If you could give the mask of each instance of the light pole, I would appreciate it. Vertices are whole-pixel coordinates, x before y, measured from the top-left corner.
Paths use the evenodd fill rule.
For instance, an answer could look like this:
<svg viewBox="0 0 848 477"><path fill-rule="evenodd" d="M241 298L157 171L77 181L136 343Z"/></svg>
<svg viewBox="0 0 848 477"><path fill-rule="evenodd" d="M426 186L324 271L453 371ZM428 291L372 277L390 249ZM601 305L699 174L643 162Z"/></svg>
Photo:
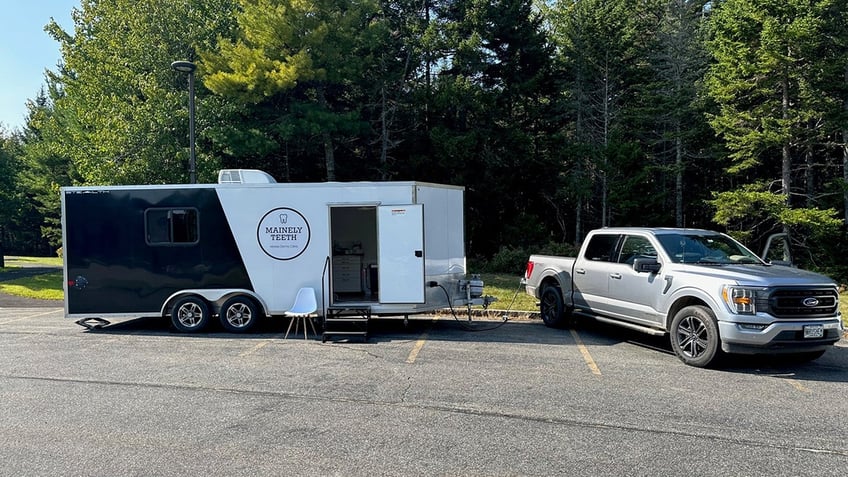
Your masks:
<svg viewBox="0 0 848 477"><path fill-rule="evenodd" d="M196 69L196 65L189 61L175 61L171 63L171 68L179 72L187 73L189 84L189 132L190 152L189 167L190 183L193 184L197 183L196 176L195 134L195 102L194 79L194 73Z"/></svg>

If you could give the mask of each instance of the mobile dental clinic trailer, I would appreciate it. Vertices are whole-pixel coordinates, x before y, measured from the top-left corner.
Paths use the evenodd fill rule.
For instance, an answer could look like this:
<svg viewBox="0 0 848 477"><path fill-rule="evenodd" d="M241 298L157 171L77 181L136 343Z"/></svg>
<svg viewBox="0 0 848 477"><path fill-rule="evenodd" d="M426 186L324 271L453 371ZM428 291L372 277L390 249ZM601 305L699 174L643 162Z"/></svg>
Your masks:
<svg viewBox="0 0 848 477"><path fill-rule="evenodd" d="M326 328L328 319L349 316L366 319L376 315L401 316L479 302L483 282L466 277L462 187L414 182L275 183L265 172L250 170L223 170L217 184L69 187L61 189L66 316L89 328L108 324L108 318L169 317L177 331L201 331L216 315L228 332L249 331L260 317L282 315L291 308L300 289L311 288L316 295L317 315L322 317Z"/></svg>

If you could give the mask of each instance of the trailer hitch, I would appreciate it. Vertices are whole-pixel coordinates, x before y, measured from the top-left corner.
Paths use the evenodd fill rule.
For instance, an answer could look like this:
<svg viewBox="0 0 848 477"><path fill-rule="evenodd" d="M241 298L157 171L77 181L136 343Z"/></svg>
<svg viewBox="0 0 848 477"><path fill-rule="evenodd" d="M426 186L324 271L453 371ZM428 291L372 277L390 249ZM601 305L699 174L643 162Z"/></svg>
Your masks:
<svg viewBox="0 0 848 477"><path fill-rule="evenodd" d="M91 317L78 320L75 323L86 328L88 331L101 329L105 326L109 326L110 322L101 318Z"/></svg>

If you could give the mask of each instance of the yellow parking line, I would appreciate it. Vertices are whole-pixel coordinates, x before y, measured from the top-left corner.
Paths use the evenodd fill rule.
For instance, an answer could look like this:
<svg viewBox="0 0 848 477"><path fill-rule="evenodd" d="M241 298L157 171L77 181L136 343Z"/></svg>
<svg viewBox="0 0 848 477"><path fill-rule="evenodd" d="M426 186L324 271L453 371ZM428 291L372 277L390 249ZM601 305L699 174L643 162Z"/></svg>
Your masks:
<svg viewBox="0 0 848 477"><path fill-rule="evenodd" d="M266 340L266 341L261 342L256 345L252 348L239 354L239 357L245 357L250 355L254 353L265 346L270 342Z"/></svg>
<svg viewBox="0 0 848 477"><path fill-rule="evenodd" d="M409 354L406 360L406 364L413 364L417 358L418 355L425 343L428 336L428 332L424 332L421 336L416 342Z"/></svg>
<svg viewBox="0 0 848 477"><path fill-rule="evenodd" d="M266 346L273 341L282 339L283 334L281 333L273 338L264 340L258 343L250 349L243 352L238 355L240 357L245 357L250 355L256 352Z"/></svg>
<svg viewBox="0 0 848 477"><path fill-rule="evenodd" d="M798 391L806 393L811 393L810 389L801 384L799 381L792 379L786 379L789 384L794 387Z"/></svg>
<svg viewBox="0 0 848 477"><path fill-rule="evenodd" d="M572 329L571 333L585 362L593 374L600 376L601 373L597 365L593 359L587 348L583 343L576 331Z"/></svg>
<svg viewBox="0 0 848 477"><path fill-rule="evenodd" d="M46 315L54 313L55 313L60 310L59 309L55 309L53 310L33 315L31 315L15 319L4 321L0 321L0 325L6 324L19 321L23 321L28 319L35 318Z"/></svg>

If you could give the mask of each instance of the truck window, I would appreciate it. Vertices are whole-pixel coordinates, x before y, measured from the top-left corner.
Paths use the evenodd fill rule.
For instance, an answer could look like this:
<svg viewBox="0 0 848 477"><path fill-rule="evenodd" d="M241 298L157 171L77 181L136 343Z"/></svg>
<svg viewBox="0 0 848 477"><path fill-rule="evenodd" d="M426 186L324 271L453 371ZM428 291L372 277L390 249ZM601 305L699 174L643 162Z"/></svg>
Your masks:
<svg viewBox="0 0 848 477"><path fill-rule="evenodd" d="M196 209L190 208L180 208L178 209L146 209L145 214L145 220L146 240L149 245L190 244L198 242L198 214Z"/></svg>
<svg viewBox="0 0 848 477"><path fill-rule="evenodd" d="M612 261L611 259L614 249L618 242L619 235L607 235L600 234L592 236L584 254L584 258L593 261L603 261L607 262Z"/></svg>
<svg viewBox="0 0 848 477"><path fill-rule="evenodd" d="M695 232L684 234L669 234L657 235L660 243L674 262L681 263L716 264L739 263L761 263L758 257L738 243L726 236L714 234L701 234Z"/></svg>
<svg viewBox="0 0 848 477"><path fill-rule="evenodd" d="M632 265L637 258L651 258L656 259L658 254L647 238L638 236L625 236L618 258L618 263L622 263Z"/></svg>

